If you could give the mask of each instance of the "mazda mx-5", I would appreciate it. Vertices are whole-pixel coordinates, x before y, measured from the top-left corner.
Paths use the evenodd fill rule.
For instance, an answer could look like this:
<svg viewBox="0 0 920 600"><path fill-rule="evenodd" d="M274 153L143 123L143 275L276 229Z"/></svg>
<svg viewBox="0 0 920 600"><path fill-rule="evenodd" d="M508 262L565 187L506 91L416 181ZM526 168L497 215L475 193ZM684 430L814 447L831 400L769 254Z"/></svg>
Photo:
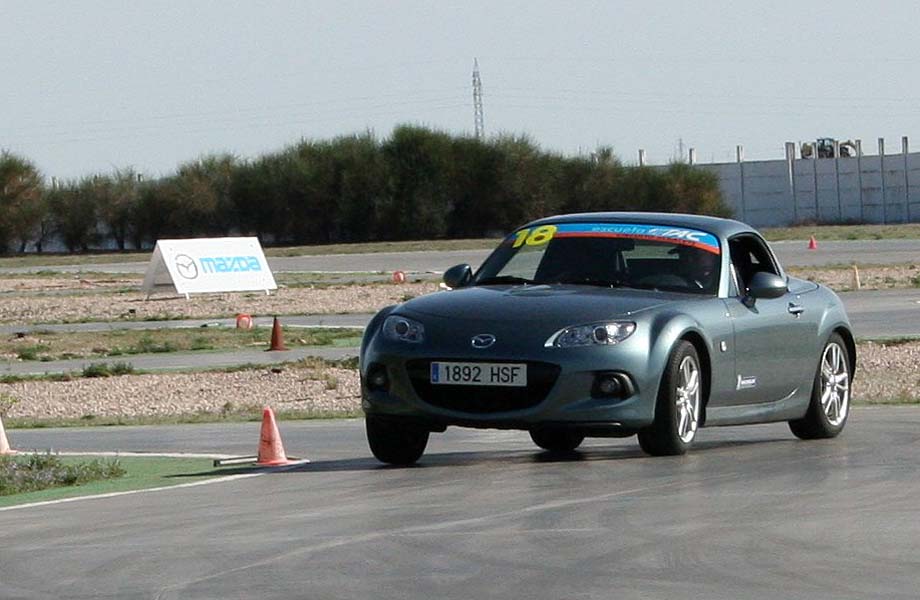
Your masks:
<svg viewBox="0 0 920 600"><path fill-rule="evenodd" d="M701 427L787 421L793 434L803 439L835 437L846 424L856 357L853 334L841 301L829 288L787 275L760 233L738 221L690 215L639 213L595 213L558 216L532 222L509 234L474 273L470 265L458 265L444 272L445 290L382 309L366 328L359 358L368 443L374 455L385 463L405 465L419 460L431 434L452 426L527 430L536 445L553 453L573 451L587 436L614 437L637 435L641 448L651 455L684 454Z"/></svg>

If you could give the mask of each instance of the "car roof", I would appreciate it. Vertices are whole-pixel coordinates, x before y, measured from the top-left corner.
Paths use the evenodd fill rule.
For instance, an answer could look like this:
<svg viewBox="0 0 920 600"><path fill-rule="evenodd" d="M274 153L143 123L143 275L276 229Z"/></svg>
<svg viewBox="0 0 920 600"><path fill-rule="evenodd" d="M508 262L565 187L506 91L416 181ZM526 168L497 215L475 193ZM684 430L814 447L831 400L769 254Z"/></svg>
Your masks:
<svg viewBox="0 0 920 600"><path fill-rule="evenodd" d="M596 222L601 223L630 223L660 225L698 229L726 239L740 233L757 232L753 228L741 222L734 220L708 216L676 213L636 212L594 212L557 215L540 219L529 223L527 227L537 226L546 224Z"/></svg>

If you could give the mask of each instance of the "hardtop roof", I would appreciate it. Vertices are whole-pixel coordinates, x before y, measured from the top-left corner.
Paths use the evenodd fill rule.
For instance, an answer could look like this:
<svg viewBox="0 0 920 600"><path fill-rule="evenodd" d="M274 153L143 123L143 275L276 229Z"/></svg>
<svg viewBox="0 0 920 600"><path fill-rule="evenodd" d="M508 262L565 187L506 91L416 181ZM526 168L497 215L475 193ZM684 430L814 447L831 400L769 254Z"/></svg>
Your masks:
<svg viewBox="0 0 920 600"><path fill-rule="evenodd" d="M578 223L587 222L610 223L629 223L644 224L691 228L707 232L722 238L727 238L740 233L757 231L744 223L734 220L708 216L676 213L636 212L594 212L557 215L540 219L529 223L527 227L558 223Z"/></svg>

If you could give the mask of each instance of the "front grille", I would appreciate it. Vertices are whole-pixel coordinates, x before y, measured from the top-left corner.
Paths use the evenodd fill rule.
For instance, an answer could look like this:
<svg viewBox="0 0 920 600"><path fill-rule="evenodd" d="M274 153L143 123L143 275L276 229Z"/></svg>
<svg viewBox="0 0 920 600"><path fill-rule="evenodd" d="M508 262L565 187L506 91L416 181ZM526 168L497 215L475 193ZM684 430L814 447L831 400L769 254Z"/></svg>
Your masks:
<svg viewBox="0 0 920 600"><path fill-rule="evenodd" d="M430 383L430 363L441 359L411 360L407 364L407 371L416 394L425 402L434 406L460 412L480 414L514 411L534 407L543 401L555 383L560 371L560 367L550 363L527 361L527 387L449 385L442 384L434 385ZM489 361L511 363L520 361Z"/></svg>

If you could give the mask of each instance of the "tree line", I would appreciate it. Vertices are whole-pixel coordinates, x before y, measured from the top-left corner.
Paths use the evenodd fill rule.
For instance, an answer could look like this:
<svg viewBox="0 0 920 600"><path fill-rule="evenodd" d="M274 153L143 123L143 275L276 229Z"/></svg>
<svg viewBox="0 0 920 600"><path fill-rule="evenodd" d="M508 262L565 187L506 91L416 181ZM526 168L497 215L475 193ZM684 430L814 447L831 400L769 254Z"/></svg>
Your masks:
<svg viewBox="0 0 920 600"><path fill-rule="evenodd" d="M244 161L228 154L206 156L179 166L174 174L158 178L143 178L132 168L49 184L30 160L9 152L0 153L0 252L41 251L54 239L73 253L102 248L148 248L159 238L254 235L267 245L481 237L505 232L529 220L557 213L616 210L679 212L729 216L713 175L678 162L663 168L625 166L605 147L590 155L569 157L543 150L525 136L501 136L485 141L415 126L399 126L384 140L369 133L318 141L305 140L279 151Z"/></svg>

